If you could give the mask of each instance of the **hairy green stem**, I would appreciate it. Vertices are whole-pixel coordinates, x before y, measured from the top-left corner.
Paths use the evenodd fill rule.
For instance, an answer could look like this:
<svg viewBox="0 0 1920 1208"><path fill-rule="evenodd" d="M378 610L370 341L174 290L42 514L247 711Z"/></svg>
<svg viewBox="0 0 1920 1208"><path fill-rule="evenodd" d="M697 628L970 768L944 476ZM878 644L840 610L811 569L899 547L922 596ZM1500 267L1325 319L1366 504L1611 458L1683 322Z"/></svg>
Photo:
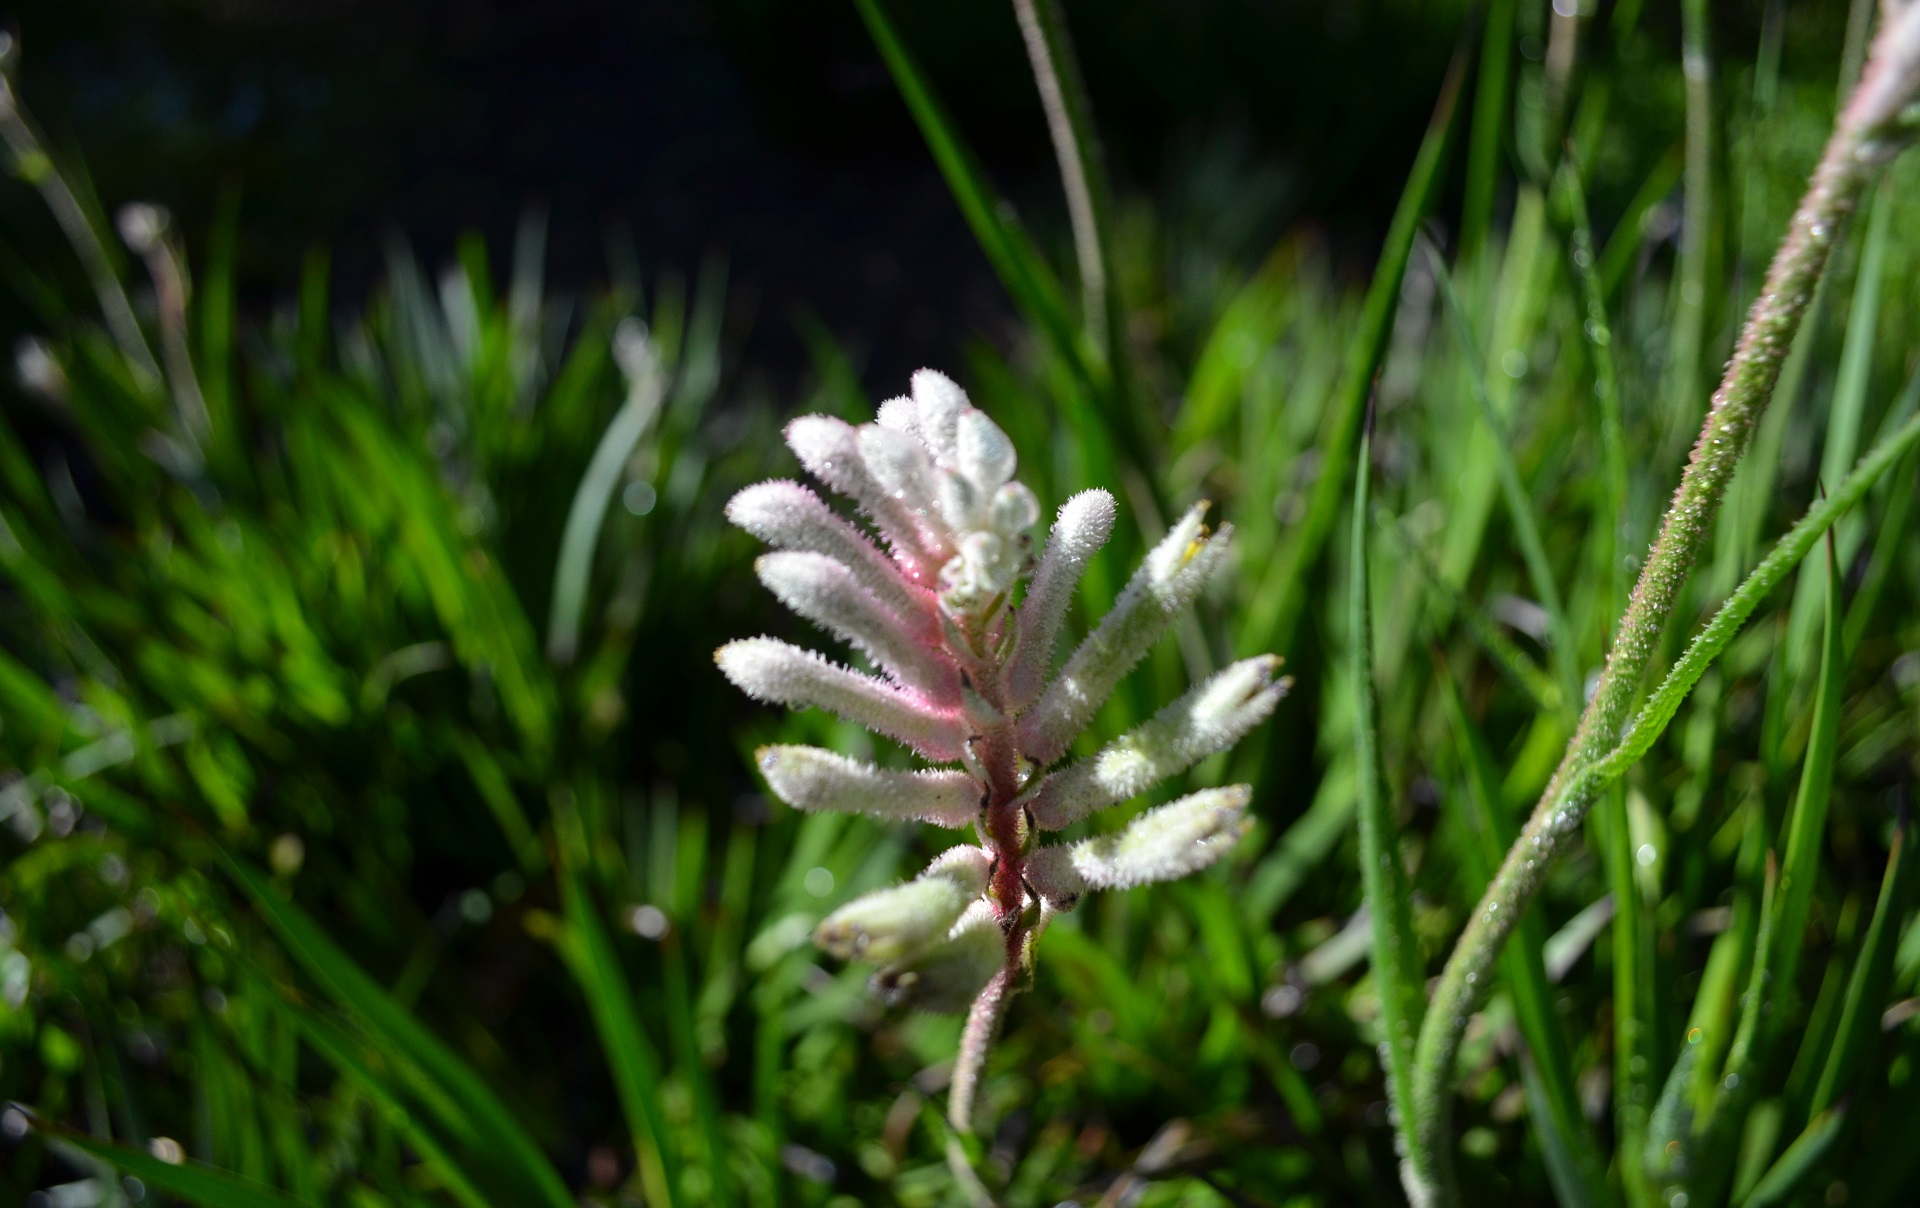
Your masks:
<svg viewBox="0 0 1920 1208"><path fill-rule="evenodd" d="M1763 412L1841 225L1853 211L1873 173L1899 149L1906 111L1920 85L1920 2L1889 10L1860 85L1839 120L1752 308L1655 543L1636 584L1600 680L1559 768L1455 946L1426 1015L1414 1063L1412 1103L1416 1143L1435 1178L1432 1188L1410 1188L1418 1205L1459 1203L1451 1138L1452 1074L1469 1016L1485 1001L1499 953L1517 921L1537 896L1553 860L1580 825L1603 783L1624 771L1623 725L1692 565L1708 540L1717 509L1754 426Z"/></svg>

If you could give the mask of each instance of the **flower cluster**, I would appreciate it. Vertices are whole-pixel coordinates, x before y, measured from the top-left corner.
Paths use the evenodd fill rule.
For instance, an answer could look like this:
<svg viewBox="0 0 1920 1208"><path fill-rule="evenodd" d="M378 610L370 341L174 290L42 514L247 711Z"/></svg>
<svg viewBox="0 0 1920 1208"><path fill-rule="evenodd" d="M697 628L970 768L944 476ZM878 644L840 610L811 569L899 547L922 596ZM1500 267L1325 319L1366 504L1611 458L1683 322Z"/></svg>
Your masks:
<svg viewBox="0 0 1920 1208"><path fill-rule="evenodd" d="M787 745L762 748L757 759L771 792L801 811L829 809L977 830L978 842L948 849L915 880L858 898L822 921L815 939L828 953L880 965L874 984L892 1001L930 1010L970 1010L949 1116L964 1130L984 1052L1007 999L1030 969L1032 944L1052 913L1070 909L1085 892L1178 878L1214 862L1244 830L1245 785L1201 791L1147 812L1119 832L1076 842L1040 845L1040 832L1061 830L1231 746L1269 714L1288 687L1271 655L1247 659L1223 669L1093 756L1054 768L1118 684L1193 600L1226 555L1230 526L1209 537L1198 504L1151 551L1107 615L1051 678L1055 648L1078 579L1112 532L1116 506L1107 491L1088 490L1065 502L1037 561L1029 532L1040 512L1033 493L1013 478L1017 460L1011 441L948 377L924 369L912 377L912 395L884 403L874 424L855 426L817 414L792 421L786 439L808 473L858 506L872 537L796 481L769 481L743 490L728 504L729 519L775 548L755 563L760 579L789 608L853 646L880 674L864 674L768 636L732 642L715 653L723 673L754 698L794 707L820 706L907 746L941 768L887 770L822 749ZM1016 608L1013 589L1032 577Z"/></svg>

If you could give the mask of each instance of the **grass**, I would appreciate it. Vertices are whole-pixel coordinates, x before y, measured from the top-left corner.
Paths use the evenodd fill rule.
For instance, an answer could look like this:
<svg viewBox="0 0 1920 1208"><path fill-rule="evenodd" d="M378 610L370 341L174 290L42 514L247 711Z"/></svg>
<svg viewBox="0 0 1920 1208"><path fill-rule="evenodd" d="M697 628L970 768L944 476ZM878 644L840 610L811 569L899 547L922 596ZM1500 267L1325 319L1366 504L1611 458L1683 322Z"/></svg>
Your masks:
<svg viewBox="0 0 1920 1208"><path fill-rule="evenodd" d="M729 358L718 270L567 300L545 292L531 226L503 283L475 243L435 282L402 251L372 300L334 299L322 257L277 318L236 311L229 231L216 235L176 309L102 252L135 317L7 262L42 324L0 428L0 925L0 1098L7 1099L0 1199L79 1182L98 1203L156 1192L199 1204L963 1204L945 1155L944 1084L958 1020L888 1014L807 943L820 916L928 856L922 834L768 805L749 774L756 744L798 740L864 753L872 740L827 718L750 708L719 681L707 654L724 639L778 626L719 507L740 484L793 473L775 434L784 413L871 409L830 339L807 398L761 398ZM1361 274L1307 229L1211 275L1208 236L1137 193L1099 200L1107 322L1059 284L1076 262L1067 227L1017 226L876 0L857 6L1025 328L1011 343L974 342L951 371L1013 436L1044 505L1102 484L1130 516L1085 582L1079 617L1099 616L1173 510L1205 496L1238 530L1235 572L1101 715L1106 738L1239 652L1277 649L1299 684L1266 730L1192 774L1196 784L1251 780L1259 826L1226 866L1190 883L1101 896L1048 931L1037 986L1014 1006L977 1103L979 1177L1001 1203L1393 1204L1402 1196L1379 1042L1447 953L1562 754L1707 395L1832 117L1844 32L1820 55L1788 38L1804 6L1771 5L1752 61L1686 8L1685 42L1713 57L1705 78L1682 74L1681 35L1623 4L1559 30L1543 6L1493 4L1463 39L1377 264ZM1613 781L1508 944L1450 1068L1450 1151L1466 1202L1564 1203L1904 1204L1920 1193L1920 975L1908 801L1920 743L1920 558L1911 531L1919 255L1909 157L1848 228L1697 568L1659 633L1628 746L1595 774ZM658 401L615 358L644 321ZM1077 155L1099 163L1093 116L1067 105ZM1577 35L1580 70L1520 50ZM110 249L97 204L66 191Z"/></svg>

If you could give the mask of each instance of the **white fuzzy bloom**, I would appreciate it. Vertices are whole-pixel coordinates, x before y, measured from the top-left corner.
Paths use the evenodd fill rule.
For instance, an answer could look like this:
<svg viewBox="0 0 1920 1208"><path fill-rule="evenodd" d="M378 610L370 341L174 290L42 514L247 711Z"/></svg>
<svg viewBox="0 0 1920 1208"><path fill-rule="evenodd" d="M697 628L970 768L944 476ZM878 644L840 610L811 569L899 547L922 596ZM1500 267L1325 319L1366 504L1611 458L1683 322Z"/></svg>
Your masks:
<svg viewBox="0 0 1920 1208"><path fill-rule="evenodd" d="M818 748L796 745L771 745L760 748L755 759L769 787L778 798L801 811L836 810L901 821L918 821L951 828L968 826L976 820L980 807L980 787L971 775L962 770L897 771L883 768Z"/></svg>
<svg viewBox="0 0 1920 1208"><path fill-rule="evenodd" d="M1213 754L1230 747L1268 716L1286 693L1292 681L1273 679L1281 660L1269 655L1243 660L1223 669L1093 756L1070 765L1046 777L1027 803L1038 828L1060 830L1096 811L1127 800Z"/></svg>
<svg viewBox="0 0 1920 1208"><path fill-rule="evenodd" d="M1229 525L1209 540L1202 522L1207 503L1195 505L1149 554L1100 625L1078 647L1053 683L1019 722L1022 750L1038 764L1052 763L1090 722L1121 679L1132 669L1193 599L1224 557L1232 533Z"/></svg>
<svg viewBox="0 0 1920 1208"><path fill-rule="evenodd" d="M1041 849L1032 856L1025 871L1031 884L1059 909L1069 908L1088 889L1116 889L1181 878L1214 863L1236 843L1246 828L1244 813L1252 791L1244 784L1200 791L1142 814L1119 833Z"/></svg>
<svg viewBox="0 0 1920 1208"><path fill-rule="evenodd" d="M915 955L946 936L963 913L986 889L991 863L990 853L979 847L961 845L942 854L915 880L867 894L835 910L817 928L814 941L821 949L841 959L865 959L880 963L899 961Z"/></svg>
<svg viewBox="0 0 1920 1208"><path fill-rule="evenodd" d="M818 655L769 637L732 641L715 652L716 663L731 682L754 698L793 707L821 707L909 746L929 759L945 762L959 759L966 735L964 723L956 712L940 709L911 692L833 664Z"/></svg>
<svg viewBox="0 0 1920 1208"><path fill-rule="evenodd" d="M1033 940L1053 911L1070 907L1084 892L1175 878L1217 860L1243 833L1247 787L1203 791L1142 815L1118 835L1043 847L1027 826L1054 831L1138 793L1237 741L1269 714L1287 689L1271 656L1244 660L1214 675L1091 758L1047 772L1223 560L1230 529L1209 540L1196 506L1151 551L1114 606L1046 684L1054 652L1080 578L1112 533L1117 507L1107 491L1083 491L1060 508L1036 568L1030 532L1040 517L1039 500L1017 479L1014 443L948 377L925 369L913 376L911 394L882 403L874 423L858 426L818 415L790 423L786 439L809 472L859 507L879 542L797 482L766 482L740 491L727 506L728 518L776 548L756 562L756 573L786 606L861 650L888 678L865 675L769 637L732 642L715 653L726 676L757 699L798 707L821 706L951 767L895 771L810 746L763 746L755 757L770 792L794 807L980 829L981 844L950 849L917 878L848 902L820 924L815 941L832 955L876 962L875 987L891 1002L939 1012L972 1006L953 1102L964 1115L998 1008L1031 961Z"/></svg>

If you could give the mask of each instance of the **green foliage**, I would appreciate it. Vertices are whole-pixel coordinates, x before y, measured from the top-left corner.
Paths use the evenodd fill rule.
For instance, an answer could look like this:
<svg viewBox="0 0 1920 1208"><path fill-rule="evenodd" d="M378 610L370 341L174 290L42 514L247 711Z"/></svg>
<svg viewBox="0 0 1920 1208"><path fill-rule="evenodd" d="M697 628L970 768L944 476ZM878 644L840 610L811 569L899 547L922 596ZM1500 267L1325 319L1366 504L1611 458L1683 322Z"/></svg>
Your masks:
<svg viewBox="0 0 1920 1208"><path fill-rule="evenodd" d="M719 641L776 622L720 509L741 484L796 473L775 436L776 410L864 407L843 353L818 332L815 396L773 405L728 360L720 270L574 302L544 292L533 225L502 288L477 241L436 281L399 250L372 301L332 298L324 254L273 318L237 309L230 227L216 234L180 313L136 306L154 349L183 337L204 418L81 302L24 277L43 324L0 422L0 954L0 1091L44 1124L0 1151L0 1201L81 1179L113 1203L131 1184L200 1204L958 1204L941 1102L955 1022L885 1013L807 944L825 913L932 856L918 832L769 806L750 777L754 745L803 741L906 765L846 725L745 705L710 666ZM978 1101L980 1179L1004 1203L1393 1203L1401 1196L1381 1058L1386 996L1432 975L1552 771L1679 467L1678 455L1830 119L1842 31L1784 4L1752 57L1740 39L1685 34L1717 55L1708 104L1682 78L1678 30L1636 26L1630 3L1577 23L1583 70L1556 78L1545 4L1492 4L1440 99L1376 268L1301 230L1268 249L1227 240L1260 224L1256 188L1211 190L1201 210L1121 192L1105 238L1127 343L1101 354L1057 283L1071 252L1062 232L1016 226L876 0L858 1L888 67L1026 329L947 368L1013 437L1043 503L1101 484L1142 518L1095 561L1075 618L1098 617L1167 519L1202 496L1237 527L1228 581L1105 708L1086 752L1241 651L1278 648L1299 684L1259 743L1195 769L1194 786L1251 780L1259 826L1227 865L1189 883L1103 895L1047 932L1037 985L1013 1007ZM1514 935L1457 1059L1456 1158L1468 1203L1815 1203L1900 1205L1920 1190L1920 944L1907 799L1920 751L1920 547L1912 540L1920 213L1912 161L1898 164L1844 244L1680 607L1601 809ZM1390 947L1411 969L1369 972L1361 838L1410 884ZM624 318L645 319L664 393L643 416L612 351ZM1410 255L1429 215L1436 256Z"/></svg>

